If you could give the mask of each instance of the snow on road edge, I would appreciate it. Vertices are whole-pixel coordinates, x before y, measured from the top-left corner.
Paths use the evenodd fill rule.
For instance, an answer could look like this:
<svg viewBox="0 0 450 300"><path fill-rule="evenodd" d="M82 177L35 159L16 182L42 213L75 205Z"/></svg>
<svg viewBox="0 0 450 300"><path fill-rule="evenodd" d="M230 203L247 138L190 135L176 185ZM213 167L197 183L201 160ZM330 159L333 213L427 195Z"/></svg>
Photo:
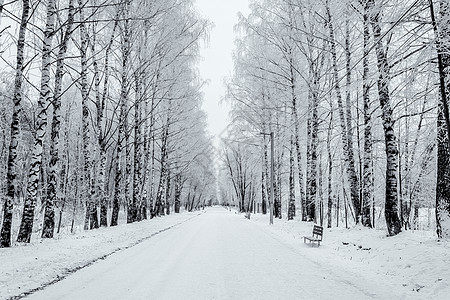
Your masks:
<svg viewBox="0 0 450 300"><path fill-rule="evenodd" d="M312 223L302 222L297 219L292 221L274 219L273 227L268 225L269 217L259 214L253 214L250 220L256 224L299 251L309 259L334 269L348 271L365 277L376 282L386 285L386 289L392 290L401 295L399 299L449 299L450 285L450 241L437 241L435 233L427 231L406 231L394 237L387 237L385 231L369 229L358 226L350 229L340 228L324 229L324 240L319 248L304 244L302 236L312 234Z"/></svg>
<svg viewBox="0 0 450 300"><path fill-rule="evenodd" d="M143 242L154 236L188 221L202 213L200 212L176 214L132 224L127 224L67 235L59 235L54 239L38 239L35 243L18 245L14 247L0 249L0 299L19 299L62 280L71 274L109 256L113 254L127 249Z"/></svg>

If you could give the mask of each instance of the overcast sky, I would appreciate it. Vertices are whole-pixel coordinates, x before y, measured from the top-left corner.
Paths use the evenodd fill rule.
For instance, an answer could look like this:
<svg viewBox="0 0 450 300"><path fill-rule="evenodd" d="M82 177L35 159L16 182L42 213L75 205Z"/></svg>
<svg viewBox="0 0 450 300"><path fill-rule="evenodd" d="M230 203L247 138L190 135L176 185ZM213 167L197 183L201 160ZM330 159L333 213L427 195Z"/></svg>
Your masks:
<svg viewBox="0 0 450 300"><path fill-rule="evenodd" d="M246 16L249 14L248 0L197 0L197 7L202 15L214 23L214 27L210 33L210 38L209 45L201 51L202 59L199 66L200 72L203 79L209 80L209 84L203 88L204 96L204 101L203 108L208 115L209 132L215 135L219 135L225 128L227 124L228 114L228 109L225 104L219 103L225 93L224 78L232 74L232 52L234 48L234 35L233 28L238 19L237 15L239 11Z"/></svg>

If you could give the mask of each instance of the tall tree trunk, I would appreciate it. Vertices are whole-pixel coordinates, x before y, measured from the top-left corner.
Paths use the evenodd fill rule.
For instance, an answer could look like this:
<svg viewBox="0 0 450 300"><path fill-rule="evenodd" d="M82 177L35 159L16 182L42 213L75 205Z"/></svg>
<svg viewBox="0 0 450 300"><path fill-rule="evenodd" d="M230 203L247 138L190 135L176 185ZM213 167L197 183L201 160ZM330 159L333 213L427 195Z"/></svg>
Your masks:
<svg viewBox="0 0 450 300"><path fill-rule="evenodd" d="M109 62L112 45L114 41L115 33L118 26L119 14L120 10L118 8L116 15L112 32L105 53L103 89L101 96L101 100L98 96L96 100L97 118L96 122L97 130L97 140L100 153L99 154L100 164L99 168L100 170L99 179L97 183L97 189L101 198L100 201L100 226L107 227L107 221L108 199L106 193L106 166L107 160L106 145L106 141L103 130L104 113L106 106L106 99L108 94L109 78L109 74L110 67ZM110 225L112 226L113 220L115 225L117 225L119 205L119 200L114 193L113 204L113 208ZM117 179L120 185L121 174L120 167L121 149L116 155L116 172L115 183ZM119 124L123 117L122 109L120 109ZM96 85L97 83L98 75L96 75ZM119 133L119 139L121 138Z"/></svg>
<svg viewBox="0 0 450 300"><path fill-rule="evenodd" d="M267 178L266 180L267 168L267 155L266 151L267 151L266 139L266 135L263 135L262 144L262 156L263 158L261 164L261 206L262 214L266 214L267 212L267 196L268 196L266 184ZM265 132L265 122L263 120L262 128L264 134Z"/></svg>
<svg viewBox="0 0 450 300"><path fill-rule="evenodd" d="M80 76L81 80L82 112L82 129L83 131L82 136L83 150L84 166L83 179L86 207L86 215L84 227L84 230L96 228L98 227L98 223L96 206L93 195L95 190L92 187L93 174L91 169L90 128L90 120L88 102L89 104L89 86L87 77L88 69L87 51L88 49L88 34L85 23L85 19L83 9L84 5L83 0L78 1L80 12L80 37L81 41L80 48L81 70Z"/></svg>
<svg viewBox="0 0 450 300"><path fill-rule="evenodd" d="M412 178L413 177L409 176L409 185L410 189L409 196L409 203L408 218L411 218L411 211L414 204L414 214L412 217L412 228L416 230L418 229L418 216L420 204L420 196L423 184L422 180L425 174L425 172L428 168L428 164L430 163L434 153L434 149L438 143L434 142L431 152L426 151L427 155L423 159L420 172L416 182L412 185ZM422 110L417 127L416 134L412 148L411 153L411 163L414 163L416 160L417 147L419 142L420 134L424 118L428 100L428 94L430 82L430 75L427 80L425 93L424 100L422 106ZM429 154L430 158L426 158Z"/></svg>
<svg viewBox="0 0 450 300"><path fill-rule="evenodd" d="M276 175L274 179L274 193L275 197L274 202L274 217L277 218L281 219L282 217L282 208L281 201L282 197L281 192L281 181L282 183L281 171L284 154L284 148L282 148L278 151L276 167L274 174ZM276 131L278 134L276 135L277 143L281 144L281 125L279 120L277 117Z"/></svg>
<svg viewBox="0 0 450 300"><path fill-rule="evenodd" d="M92 26L92 42L90 43L94 70L94 91L95 93L97 116L95 124L96 128L96 139L97 145L94 146L99 149L98 160L98 164L95 165L98 170L98 174L95 187L96 193L100 203L100 226L105 227L107 226L107 201L105 188L106 174L106 163L107 159L106 154L106 146L104 142L103 132L102 127L104 111L104 103L102 103L102 97L100 93L100 77L95 48L96 40L95 26Z"/></svg>
<svg viewBox="0 0 450 300"><path fill-rule="evenodd" d="M298 176L300 193L300 197L299 202L304 204L305 196L304 178L303 173L302 160L300 144L300 138L299 121L297 109L297 97L295 89L296 89L296 83L294 73L294 60L293 55L291 49L290 58L290 84L292 103L292 113L294 125L294 141L296 153L298 172Z"/></svg>
<svg viewBox="0 0 450 300"><path fill-rule="evenodd" d="M130 195L130 190L132 191L131 181L132 179L132 163L131 154L132 150L130 142L130 134L128 118L126 116L124 120L125 142L125 176L124 199L125 203L127 206L127 223L133 223L135 220L135 211L136 207L131 194Z"/></svg>
<svg viewBox="0 0 450 300"><path fill-rule="evenodd" d="M363 23L364 28L363 31L363 100L364 122L364 145L363 168L363 177L361 207L362 205L362 225L368 227L372 227L371 220L371 214L370 207L374 200L374 183L372 163L373 159L372 120L371 119L370 102L369 61L369 51L370 53L369 44L370 37L369 26L369 14L367 2L364 4Z"/></svg>
<svg viewBox="0 0 450 300"><path fill-rule="evenodd" d="M262 214L266 214L267 212L267 199L265 181L266 180L265 175L264 166L262 167L261 176L261 206Z"/></svg>
<svg viewBox="0 0 450 300"><path fill-rule="evenodd" d="M333 106L331 102L330 117L327 135L327 143L328 165L328 191L327 214L327 228L331 228L332 226L332 213L333 201L332 180L333 162L333 158L331 150L331 143L333 127Z"/></svg>
<svg viewBox="0 0 450 300"><path fill-rule="evenodd" d="M114 192L111 219L110 226L118 226L118 219L120 208L120 203L122 183L122 163L121 163L123 148L122 144L123 134L123 122L122 122L125 112L121 105L119 120L118 138L115 159L115 168L116 170L114 180ZM125 102L122 99L121 102Z"/></svg>
<svg viewBox="0 0 450 300"><path fill-rule="evenodd" d="M436 202L436 230L439 238L450 238L450 118L449 113L450 77L450 45L448 41L448 36L450 32L450 21L447 19L450 12L450 7L448 1L440 0L440 14L439 23L435 21L433 2L434 1L430 0L430 8L433 25L437 42L438 56L438 65L439 71L441 96L438 102L437 131L437 156L438 154L437 169Z"/></svg>
<svg viewBox="0 0 450 300"><path fill-rule="evenodd" d="M67 111L65 118L64 142L63 154L61 160L60 183L59 185L62 196L61 196L60 200L62 204L59 211L59 220L58 224L57 233L61 232L60 231L61 223L62 219L62 215L67 198L69 182L69 174L71 163L69 157L70 157L69 152L69 125L68 127L69 121L69 111Z"/></svg>
<svg viewBox="0 0 450 300"><path fill-rule="evenodd" d="M168 134L169 120L169 116L167 119L167 123L164 128L163 133L161 145L161 157L160 161L161 171L160 175L158 188L155 201L155 213L160 216L164 209L162 201L163 199L164 189L166 185L167 173L167 166L166 162L167 156L167 142Z"/></svg>
<svg viewBox="0 0 450 300"><path fill-rule="evenodd" d="M389 68L386 51L381 39L380 15L380 11L372 12L370 17L375 43L375 47L377 59L378 75L378 88L379 98L382 114L383 125L385 140L386 162L386 178L385 201L385 218L389 236L394 236L401 232L401 224L398 213L398 193L397 189L398 183L397 177L398 171L398 143L394 131L394 122L392 114L392 109L390 104L389 81ZM369 0L369 7L374 11L374 0Z"/></svg>
<svg viewBox="0 0 450 300"><path fill-rule="evenodd" d="M166 178L167 176L166 182L166 186L165 201L166 215L170 215L170 198L171 194L170 193L171 185L170 166L167 166L167 173Z"/></svg>
<svg viewBox="0 0 450 300"><path fill-rule="evenodd" d="M268 199L269 205L265 205L264 204L266 213L267 213L267 209L271 210L270 209L273 204L269 204L274 199L270 199L271 191L271 179L269 175L269 167L268 150L268 146L266 141L266 137L265 134L263 138L264 142L263 150L264 152L264 169L263 171L265 174L266 194L268 195ZM264 209L263 212L264 214Z"/></svg>
<svg viewBox="0 0 450 300"><path fill-rule="evenodd" d="M17 45L17 60L15 72L15 77L13 97L13 110L10 129L10 138L7 168L6 196L4 202L2 227L0 237L0 247L11 247L11 232L13 212L13 203L15 198L17 170L16 166L17 162L17 155L18 145L20 138L20 118L22 111L22 89L24 65L24 55L25 41L29 15L30 11L30 0L22 0L23 6L18 38Z"/></svg>
<svg viewBox="0 0 450 300"><path fill-rule="evenodd" d="M57 63L55 75L55 86L53 100L52 104L53 108L53 115L51 129L51 137L49 171L47 182L48 186L47 191L47 197L45 203L45 209L42 234L42 238L52 238L54 233L55 219L54 206L57 200L57 177L59 158L59 133L61 129L61 99L62 81L64 73L64 61L70 36L71 36L75 10L74 7L74 0L69 0L69 9L66 29L61 42L57 58Z"/></svg>
<svg viewBox="0 0 450 300"><path fill-rule="evenodd" d="M318 128L319 124L318 115L318 104L319 102L317 92L318 82L319 80L317 72L315 69L315 62L310 64L310 75L312 78L312 89L309 95L308 126L307 163L307 176L306 199L303 219L309 222L316 221L316 209L317 187L317 169L318 159L317 155L318 141Z"/></svg>
<svg viewBox="0 0 450 300"><path fill-rule="evenodd" d="M330 37L334 83L334 87L336 92L341 128L341 133L344 155L344 160L346 167L347 175L350 187L352 204L356 214L356 221L358 224L361 207L359 196L359 186L358 177L356 172L351 129L347 127L351 125L351 120L346 121L340 86L337 63L337 55L336 44L334 34L334 30L328 0L326 2L326 7L328 19L328 25ZM347 111L347 120L351 115L351 111ZM347 80L349 80L349 75L347 70ZM349 43L347 36L346 38L346 44ZM351 109L347 103L347 110ZM347 48L345 52L350 52ZM348 98L346 102L351 102Z"/></svg>
<svg viewBox="0 0 450 300"><path fill-rule="evenodd" d="M129 9L130 1L128 0L124 4L123 15L124 19L123 40L121 47L122 55L121 84L120 103L120 111L118 123L118 131L116 155L115 159L116 169L114 184L114 190L113 207L111 221L111 226L115 226L118 225L118 218L120 207L120 200L122 192L123 168L121 160L124 146L123 144L126 134L127 136L125 125L126 125L127 111L128 89L127 71L128 67L130 51L129 28ZM126 142L124 147L127 147Z"/></svg>
<svg viewBox="0 0 450 300"><path fill-rule="evenodd" d="M174 205L174 212L176 213L180 213L181 200L182 182L182 177L181 173L177 173L176 177L175 178L175 186Z"/></svg>
<svg viewBox="0 0 450 300"><path fill-rule="evenodd" d="M142 172L142 166L143 168L142 159L142 149L143 143L141 125L142 122L141 103L143 96L141 85L141 79L142 79L140 70L137 70L135 78L136 84L136 93L134 121L134 151L133 188L133 213L132 211L134 221L141 221L141 215L140 211L141 205L141 194Z"/></svg>
<svg viewBox="0 0 450 300"><path fill-rule="evenodd" d="M54 34L54 27L56 14L55 0L49 0L47 4L47 14L46 27L44 33L42 56L41 82L40 93L38 104L38 113L36 121L36 130L30 168L28 175L28 183L21 224L17 240L21 242L29 243L31 239L32 230L34 218L34 211L37 199L38 187L42 163L43 149L43 143L46 132L48 119L47 118L47 111L51 98L50 78L51 76L51 59L52 41Z"/></svg>
<svg viewBox="0 0 450 300"><path fill-rule="evenodd" d="M414 184L410 194L410 202L414 204L415 212L413 218L413 229L419 229L419 218L418 220L419 214L419 209L421 206L420 200L423 196L424 192L423 190L424 184L424 178L429 171L431 163L433 162L436 145L433 141L425 150L421 164L419 174Z"/></svg>
<svg viewBox="0 0 450 300"><path fill-rule="evenodd" d="M152 147L151 164L151 170L150 189L150 193L149 191L150 197L149 204L150 214L152 218L155 215L154 212L154 194L155 174L155 139L156 139L154 127L155 123L155 120L153 112L154 108L152 104L152 108L151 123L152 121L151 128L151 143Z"/></svg>
<svg viewBox="0 0 450 300"><path fill-rule="evenodd" d="M294 167L294 135L291 135L290 144L290 162L289 167L290 165L289 180L289 197L288 216L288 220L293 220L295 216L295 188Z"/></svg>

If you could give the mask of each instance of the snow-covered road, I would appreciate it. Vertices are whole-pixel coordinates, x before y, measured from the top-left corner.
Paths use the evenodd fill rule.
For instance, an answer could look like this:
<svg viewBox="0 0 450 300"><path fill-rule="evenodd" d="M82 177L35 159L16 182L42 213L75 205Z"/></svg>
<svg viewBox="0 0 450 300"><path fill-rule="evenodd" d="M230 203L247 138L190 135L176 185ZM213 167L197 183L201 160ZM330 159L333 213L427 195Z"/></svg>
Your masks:
<svg viewBox="0 0 450 300"><path fill-rule="evenodd" d="M59 282L31 295L26 299L267 299L366 299L370 298L393 299L392 291L380 282L370 282L359 274L353 274L327 266L311 259L311 251L321 251L305 245L297 249L284 243L272 234L240 216L219 207L215 207L207 210L204 214L167 231L161 233L134 247L112 255L107 258L77 272Z"/></svg>

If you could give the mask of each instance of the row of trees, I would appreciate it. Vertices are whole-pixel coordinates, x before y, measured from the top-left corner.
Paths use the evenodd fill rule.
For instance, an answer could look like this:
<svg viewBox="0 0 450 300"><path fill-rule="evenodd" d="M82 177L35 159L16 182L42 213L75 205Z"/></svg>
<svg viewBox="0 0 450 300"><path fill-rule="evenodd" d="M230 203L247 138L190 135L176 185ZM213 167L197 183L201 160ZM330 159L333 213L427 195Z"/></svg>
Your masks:
<svg viewBox="0 0 450 300"><path fill-rule="evenodd" d="M358 223L371 228L383 213L388 234L395 235L404 229L417 228L421 208L436 208L437 232L440 237L450 237L449 149L448 88L449 10L448 1L440 1L438 7L433 8L432 1L424 0L407 1L349 0L256 0L251 2L251 15L241 18L235 29L239 35L235 56L235 72L228 85L228 98L233 107L233 122L229 138L224 140L225 158L223 170L232 183L240 188L235 191L242 210L246 210L261 202L261 210L265 213L271 189L268 138L260 133L274 133L275 144L274 201L274 214L281 219L283 207L287 207L288 219L292 219L298 211L304 221L326 222L331 228L334 218L337 223L342 209ZM260 197L256 200L254 189L257 185ZM439 11L435 19L434 10ZM238 172L242 167L246 172Z"/></svg>
<svg viewBox="0 0 450 300"><path fill-rule="evenodd" d="M2 6L2 60L10 66L3 68L1 99L2 103L0 171L4 179L1 183L3 207L0 247L10 247L17 224L12 221L20 219L17 242L29 242L37 223L43 222L41 237L51 238L63 223L73 228L80 222L86 230L119 223L119 209L123 206L128 223L170 213L172 207L176 213L184 205L187 210L194 210L215 195L210 192L214 182L213 153L210 139L205 131L206 119L201 109L202 95L200 91L202 84L196 70L200 44L207 36L210 24L198 15L192 1L86 0L45 1L33 2L22 0L20 8L15 1ZM17 52L13 58L7 57L5 50L9 47Z"/></svg>

